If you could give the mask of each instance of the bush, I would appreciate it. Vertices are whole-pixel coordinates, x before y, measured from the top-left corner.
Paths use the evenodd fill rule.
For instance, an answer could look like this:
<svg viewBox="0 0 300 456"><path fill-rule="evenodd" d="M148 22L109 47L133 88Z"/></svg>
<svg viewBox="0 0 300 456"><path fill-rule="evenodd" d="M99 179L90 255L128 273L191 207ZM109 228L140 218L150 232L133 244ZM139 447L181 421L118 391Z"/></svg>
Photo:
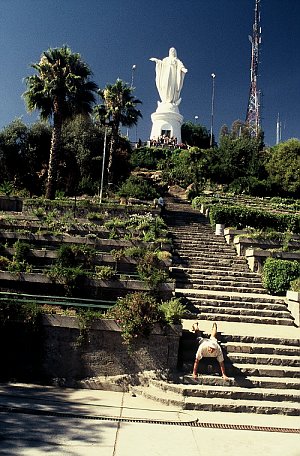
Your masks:
<svg viewBox="0 0 300 456"><path fill-rule="evenodd" d="M71 246L63 244L59 247L57 255L57 262L60 266L65 267L72 267L76 266L75 254Z"/></svg>
<svg viewBox="0 0 300 456"><path fill-rule="evenodd" d="M151 290L155 290L160 284L166 282L168 279L168 274L163 268L164 266L162 262L158 259L157 255L153 252L146 252L143 258L140 259L137 266L137 271L139 278L145 282L149 286Z"/></svg>
<svg viewBox="0 0 300 456"><path fill-rule="evenodd" d="M87 276L89 278L89 274L80 267L63 267L57 264L52 267L48 273L48 276L55 282L60 283L64 285L66 290L66 294L70 296L74 296L80 292L81 292L85 284Z"/></svg>
<svg viewBox="0 0 300 456"><path fill-rule="evenodd" d="M245 207L235 206L226 206L219 204L211 206L209 215L211 224L214 225L218 223L224 224L226 226L236 226L238 230L248 227L252 227L258 229L264 229L269 228L281 232L290 231L296 233L300 233L300 216L296 214L286 214L269 212L265 210L264 211Z"/></svg>
<svg viewBox="0 0 300 456"><path fill-rule="evenodd" d="M14 184L12 182L8 181L4 181L0 186L0 194L2 194L8 197L10 197L14 190Z"/></svg>
<svg viewBox="0 0 300 456"><path fill-rule="evenodd" d="M294 280L290 283L291 286L291 290L296 292L300 292L300 277Z"/></svg>
<svg viewBox="0 0 300 456"><path fill-rule="evenodd" d="M14 247L14 260L18 262L27 261L28 257L30 253L30 245L22 241L19 240L15 242Z"/></svg>
<svg viewBox="0 0 300 456"><path fill-rule="evenodd" d="M95 269L96 275L98 279L105 280L110 280L115 278L116 277L116 273L112 267L108 266L96 266Z"/></svg>
<svg viewBox="0 0 300 456"><path fill-rule="evenodd" d="M159 196L159 192L156 189L148 180L138 176L130 176L121 186L118 192L118 196L128 198L130 197L139 199L150 200L155 198Z"/></svg>
<svg viewBox="0 0 300 456"><path fill-rule="evenodd" d="M181 320L184 315L186 311L186 306L181 303L180 299L176 298L171 299L171 300L161 303L160 307L159 307L162 312L164 316L165 321L169 324L180 324Z"/></svg>
<svg viewBox="0 0 300 456"><path fill-rule="evenodd" d="M265 263L263 269L263 284L271 294L284 294L290 287L293 280L297 279L300 275L300 263L296 261L292 261L270 258L268 258Z"/></svg>
<svg viewBox="0 0 300 456"><path fill-rule="evenodd" d="M160 159L165 159L166 155L164 149L156 149L147 147L138 148L133 150L130 157L130 165L134 168L144 168L153 170L157 169L157 164Z"/></svg>
<svg viewBox="0 0 300 456"><path fill-rule="evenodd" d="M0 256L0 269L1 271L5 271L9 270L9 267L11 263L11 261L7 258L3 256Z"/></svg>
<svg viewBox="0 0 300 456"><path fill-rule="evenodd" d="M142 337L149 337L154 324L155 323L161 321L161 314L159 308L159 306L154 297L147 293L136 292L136 293L127 294L125 297L119 298L114 308L107 312L107 316L115 319L121 328L122 332L123 343L127 345L131 345L135 339Z"/></svg>

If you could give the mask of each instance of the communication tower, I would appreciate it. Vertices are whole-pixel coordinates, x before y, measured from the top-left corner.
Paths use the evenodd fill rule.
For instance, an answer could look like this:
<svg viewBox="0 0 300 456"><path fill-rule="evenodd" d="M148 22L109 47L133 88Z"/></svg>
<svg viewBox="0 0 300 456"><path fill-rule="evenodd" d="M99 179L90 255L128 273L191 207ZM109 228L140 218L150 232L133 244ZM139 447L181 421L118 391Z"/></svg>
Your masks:
<svg viewBox="0 0 300 456"><path fill-rule="evenodd" d="M258 72L261 38L260 15L260 0L255 0L255 13L254 18L253 31L252 36L248 36L252 47L251 54L250 84L250 90L247 110L246 121L250 130L251 136L257 137L259 133L261 128L260 109L260 92L258 86Z"/></svg>

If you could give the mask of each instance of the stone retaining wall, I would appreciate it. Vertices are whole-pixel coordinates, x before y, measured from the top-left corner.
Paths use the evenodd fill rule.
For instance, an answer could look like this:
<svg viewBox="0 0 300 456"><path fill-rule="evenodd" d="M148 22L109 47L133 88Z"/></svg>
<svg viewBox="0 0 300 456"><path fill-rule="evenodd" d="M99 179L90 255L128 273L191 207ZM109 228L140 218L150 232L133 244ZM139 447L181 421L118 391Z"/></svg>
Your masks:
<svg viewBox="0 0 300 456"><path fill-rule="evenodd" d="M0 211L10 211L21 212L23 207L23 200L20 198L16 197L12 197L0 196Z"/></svg>
<svg viewBox="0 0 300 456"><path fill-rule="evenodd" d="M34 334L27 331L20 339L22 346L18 348L18 340L20 332L20 325L17 326L17 333L13 334L12 329L6 331L6 353L5 360L7 367L2 364L2 377L5 371L9 372L9 376L18 380L25 380L36 381L42 380L48 382L61 381L65 384L70 385L81 379L100 376L114 376L128 374L136 374L145 370L167 370L174 371L177 367L179 340L182 332L181 325L162 328L157 325L148 339L137 340L135 348L130 352L123 343L120 329L114 320L99 320L94 322L87 333L87 337L81 340L78 319L73 317L52 315L44 315L39 330ZM12 344L15 348L10 352ZM0 339L3 339L3 332Z"/></svg>

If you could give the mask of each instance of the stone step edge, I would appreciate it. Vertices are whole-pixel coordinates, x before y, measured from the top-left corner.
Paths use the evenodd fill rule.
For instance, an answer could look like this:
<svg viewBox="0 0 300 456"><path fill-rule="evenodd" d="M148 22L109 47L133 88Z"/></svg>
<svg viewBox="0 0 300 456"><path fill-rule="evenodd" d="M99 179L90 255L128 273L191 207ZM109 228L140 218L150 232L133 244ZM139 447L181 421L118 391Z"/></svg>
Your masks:
<svg viewBox="0 0 300 456"><path fill-rule="evenodd" d="M210 312L203 312L199 313L199 319L204 319L207 317L213 317L211 321L217 316L219 321L233 321L237 322L249 320L255 324L268 324L267 321L271 321L273 323L268 323L270 324L274 324L274 322L283 323L287 322L292 324L284 325L286 324L282 324L282 326L293 326L293 321L292 317L288 318L271 318L267 316L240 315L236 315L223 313L218 312L219 308L216 308L216 312L208 313ZM240 320L233 320L234 317L240 317ZM274 325L277 326L277 324Z"/></svg>
<svg viewBox="0 0 300 456"><path fill-rule="evenodd" d="M259 344L254 342L233 342L230 341L226 342L221 342L222 346L229 347L235 347L233 348L240 347L247 347L251 349L255 349L263 347L270 349L281 350L279 349L295 351L295 349L299 351L299 357L300 355L300 348L298 344L296 344L293 346L286 344L288 345L271 344L273 343L267 344L263 343ZM239 353L236 350L235 353Z"/></svg>
<svg viewBox="0 0 300 456"><path fill-rule="evenodd" d="M290 312L286 309L266 309L248 308L246 304L244 308L243 307L219 305L203 304L204 303L195 302L194 305L197 309L200 309L206 311L203 313L213 313L216 311L225 311L220 313L222 313L235 316L233 315L239 316L238 315L247 317L248 316L257 316L261 314L266 314L261 316L264 317L269 318L269 316L273 319L278 319L274 315L274 310L276 310L276 314L280 314L282 316L279 318L285 318L292 319Z"/></svg>
<svg viewBox="0 0 300 456"><path fill-rule="evenodd" d="M294 377L276 377L254 376L250 376L243 377L245 376L239 377L240 376L233 377L229 377L229 382L234 385L236 383L245 381L255 385L249 389L255 389L258 387L254 384L260 384L262 385L272 383L272 385L276 383L277 387L272 386L272 388L279 389L284 389L288 386L292 384L293 386L292 390L300 390L300 378ZM224 383L221 376L215 376L202 374L198 376L197 383L201 385L206 383L202 383L200 382L212 381L216 381ZM185 384L184 381L195 381L191 374L185 374L180 377L181 383ZM260 388L265 388L265 386L263 387Z"/></svg>
<svg viewBox="0 0 300 456"><path fill-rule="evenodd" d="M300 408L299 403L287 402L257 401L252 400L234 399L194 397L192 401L190 397L181 397L174 393L166 395L165 393L154 387L143 387L141 388L134 388L134 393L139 394L148 399L168 405L179 406L186 410L202 410L232 412L242 412L246 413L251 412L266 414L266 413L275 414L279 413L280 414L298 415Z"/></svg>
<svg viewBox="0 0 300 456"><path fill-rule="evenodd" d="M254 387L250 388L237 386L233 383L227 381L222 385L213 385L198 383L196 379L194 384L178 384L166 382L162 382L158 380L151 379L148 385L169 393L170 392L181 395L191 397L192 393L202 390L204 392L213 392L215 391L220 393L224 392L243 393L257 394L270 395L285 395L291 399L299 402L299 408L300 406L300 389L281 389L275 390L272 388L266 388ZM287 400L286 402L291 402Z"/></svg>
<svg viewBox="0 0 300 456"><path fill-rule="evenodd" d="M212 296L222 296L222 292L203 290L191 288L185 288L175 287L174 293L178 293L189 294L200 295L202 294ZM260 298L264 297L267 299L274 300L278 299L278 296L271 295L267 293L264 294L260 293L251 293L231 292L226 292L225 295L234 297L235 296L244 297L246 298L247 296Z"/></svg>
<svg viewBox="0 0 300 456"><path fill-rule="evenodd" d="M224 305L225 306L229 307L233 307L247 304L247 306L250 304L254 306L260 306L273 307L277 310L278 306L279 307L283 309L288 309L287 305L284 301L282 302L257 301L253 300L254 301L248 300L249 301L241 300L221 299L225 297L220 296L218 300L214 295L213 297L207 296L189 296L188 299L192 302L199 302L199 300L201 300L200 302L205 302L209 305L213 305L217 302Z"/></svg>

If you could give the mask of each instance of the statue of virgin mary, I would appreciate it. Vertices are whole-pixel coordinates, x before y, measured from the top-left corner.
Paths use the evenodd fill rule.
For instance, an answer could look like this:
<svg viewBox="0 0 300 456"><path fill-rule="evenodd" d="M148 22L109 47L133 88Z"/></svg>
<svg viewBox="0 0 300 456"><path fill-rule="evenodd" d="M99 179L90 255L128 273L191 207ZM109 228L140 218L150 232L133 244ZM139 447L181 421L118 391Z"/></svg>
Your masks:
<svg viewBox="0 0 300 456"><path fill-rule="evenodd" d="M178 106L181 101L180 95L183 84L184 78L188 70L184 66L182 62L177 58L177 54L176 50L173 46L169 51L169 56L162 60L155 58L149 58L156 63L156 84L162 103L170 103Z"/></svg>

